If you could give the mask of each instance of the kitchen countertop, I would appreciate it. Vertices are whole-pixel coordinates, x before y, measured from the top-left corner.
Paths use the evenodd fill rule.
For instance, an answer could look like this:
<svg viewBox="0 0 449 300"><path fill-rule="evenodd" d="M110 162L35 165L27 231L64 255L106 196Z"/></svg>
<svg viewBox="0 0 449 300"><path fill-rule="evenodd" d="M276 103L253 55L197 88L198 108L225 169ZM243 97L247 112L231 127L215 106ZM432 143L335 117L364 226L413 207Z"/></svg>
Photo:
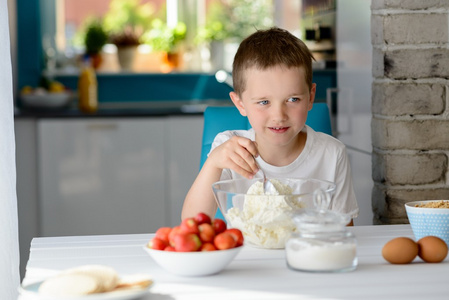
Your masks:
<svg viewBox="0 0 449 300"><path fill-rule="evenodd" d="M177 115L202 115L207 106L230 106L233 104L229 101L211 100L209 101L192 101L148 102L143 105L135 105L127 103L116 105L99 105L98 111L90 114L81 112L75 107L71 107L60 109L27 108L23 109L16 108L14 115L16 119L27 118L96 118L119 117L151 117Z"/></svg>

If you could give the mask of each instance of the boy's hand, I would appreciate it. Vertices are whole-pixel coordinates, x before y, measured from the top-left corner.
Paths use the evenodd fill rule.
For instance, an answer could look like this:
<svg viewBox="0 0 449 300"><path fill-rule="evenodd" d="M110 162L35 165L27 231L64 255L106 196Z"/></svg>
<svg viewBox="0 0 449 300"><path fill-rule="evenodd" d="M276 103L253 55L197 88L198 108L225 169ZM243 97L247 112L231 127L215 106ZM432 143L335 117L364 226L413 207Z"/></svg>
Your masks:
<svg viewBox="0 0 449 300"><path fill-rule="evenodd" d="M209 158L215 167L221 169L231 169L250 180L257 173L259 169L255 159L258 154L256 143L245 137L233 136L227 141L216 148L210 153Z"/></svg>

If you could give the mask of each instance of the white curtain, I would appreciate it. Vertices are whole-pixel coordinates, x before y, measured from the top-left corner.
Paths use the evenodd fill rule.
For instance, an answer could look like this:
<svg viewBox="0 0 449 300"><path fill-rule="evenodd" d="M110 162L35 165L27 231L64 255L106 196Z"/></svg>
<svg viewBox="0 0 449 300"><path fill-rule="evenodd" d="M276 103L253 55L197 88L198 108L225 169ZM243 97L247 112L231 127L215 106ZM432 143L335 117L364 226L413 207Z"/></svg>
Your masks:
<svg viewBox="0 0 449 300"><path fill-rule="evenodd" d="M17 299L18 295L18 288L20 280L19 269L18 222L16 188L15 147L13 108L12 79L12 73L8 17L7 0L0 0L0 299Z"/></svg>

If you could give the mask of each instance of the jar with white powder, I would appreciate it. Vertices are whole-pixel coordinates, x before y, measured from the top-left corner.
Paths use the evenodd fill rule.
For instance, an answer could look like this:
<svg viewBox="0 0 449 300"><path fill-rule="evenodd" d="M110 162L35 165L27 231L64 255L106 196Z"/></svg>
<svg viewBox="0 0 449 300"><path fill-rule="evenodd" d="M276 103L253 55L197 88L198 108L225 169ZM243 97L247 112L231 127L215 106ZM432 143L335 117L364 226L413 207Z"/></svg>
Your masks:
<svg viewBox="0 0 449 300"><path fill-rule="evenodd" d="M314 195L314 199L315 209L304 209L300 211L294 216L294 220L297 226L297 231L290 237L285 246L287 264L290 269L309 272L342 272L354 270L357 266L356 245L356 237L345 229L350 220L350 216L345 215L330 211L328 208L330 201L330 195L321 190L317 190Z"/></svg>

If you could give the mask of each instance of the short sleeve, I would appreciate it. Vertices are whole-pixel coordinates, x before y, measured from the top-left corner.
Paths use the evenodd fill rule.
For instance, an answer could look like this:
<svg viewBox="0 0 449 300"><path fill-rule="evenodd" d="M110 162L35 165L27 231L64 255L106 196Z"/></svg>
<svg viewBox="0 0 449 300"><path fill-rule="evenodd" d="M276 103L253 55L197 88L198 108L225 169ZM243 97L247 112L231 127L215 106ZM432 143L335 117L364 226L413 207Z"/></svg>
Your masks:
<svg viewBox="0 0 449 300"><path fill-rule="evenodd" d="M339 153L337 157L337 161L335 178L335 182L337 186L333 199L331 206L331 210L343 213L348 214L354 219L358 216L359 210L353 187L352 179L351 170L348 157L347 152L344 146Z"/></svg>

